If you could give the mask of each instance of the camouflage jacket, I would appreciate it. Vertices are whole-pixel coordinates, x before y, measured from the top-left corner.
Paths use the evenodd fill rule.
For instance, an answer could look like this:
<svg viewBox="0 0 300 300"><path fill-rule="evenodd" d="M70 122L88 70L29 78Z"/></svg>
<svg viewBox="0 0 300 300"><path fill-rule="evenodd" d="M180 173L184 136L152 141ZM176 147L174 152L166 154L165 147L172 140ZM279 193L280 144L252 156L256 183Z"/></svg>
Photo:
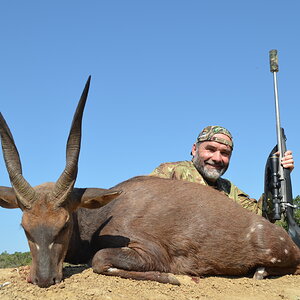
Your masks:
<svg viewBox="0 0 300 300"><path fill-rule="evenodd" d="M160 177L180 180L184 180L201 184L208 185L208 184L197 170L192 162L193 161L181 161L177 162L164 163L158 166L153 172L148 175L152 176L156 176ZM240 204L244 207L256 213L261 215L261 209L259 204L256 200L252 199L245 193L227 179L219 178L213 187L220 191L224 192L228 197L234 200Z"/></svg>

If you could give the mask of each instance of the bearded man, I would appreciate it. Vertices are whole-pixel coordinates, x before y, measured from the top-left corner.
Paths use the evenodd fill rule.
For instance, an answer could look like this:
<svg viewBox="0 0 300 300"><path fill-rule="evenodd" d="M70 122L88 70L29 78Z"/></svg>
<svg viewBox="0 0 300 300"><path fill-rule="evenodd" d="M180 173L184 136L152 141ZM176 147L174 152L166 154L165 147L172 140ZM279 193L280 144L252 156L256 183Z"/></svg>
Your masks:
<svg viewBox="0 0 300 300"><path fill-rule="evenodd" d="M261 202L251 198L231 182L228 180L221 177L226 171L228 167L233 149L233 139L231 134L226 128L219 126L208 126L202 130L193 146L191 151L192 159L191 161L183 161L167 163L164 163L158 166L150 175L165 178L184 180L210 186L224 193L230 198L241 204L243 207L262 215L261 206ZM292 171L294 168L294 162L292 153L289 149L284 155L281 162L284 168L288 168Z"/></svg>

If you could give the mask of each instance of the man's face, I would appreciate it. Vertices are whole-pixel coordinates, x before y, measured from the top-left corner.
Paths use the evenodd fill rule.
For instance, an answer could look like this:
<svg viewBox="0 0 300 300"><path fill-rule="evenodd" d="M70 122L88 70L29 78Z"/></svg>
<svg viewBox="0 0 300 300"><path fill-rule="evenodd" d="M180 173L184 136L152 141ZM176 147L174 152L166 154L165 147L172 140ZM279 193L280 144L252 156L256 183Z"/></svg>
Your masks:
<svg viewBox="0 0 300 300"><path fill-rule="evenodd" d="M218 142L212 141L204 141L197 145L195 144L193 145L192 150L193 159L192 160L196 168L199 172L207 181L214 182L222 175L224 174L228 167L231 155L232 150L230 146ZM230 139L227 135L221 134L217 134L214 136L230 141Z"/></svg>

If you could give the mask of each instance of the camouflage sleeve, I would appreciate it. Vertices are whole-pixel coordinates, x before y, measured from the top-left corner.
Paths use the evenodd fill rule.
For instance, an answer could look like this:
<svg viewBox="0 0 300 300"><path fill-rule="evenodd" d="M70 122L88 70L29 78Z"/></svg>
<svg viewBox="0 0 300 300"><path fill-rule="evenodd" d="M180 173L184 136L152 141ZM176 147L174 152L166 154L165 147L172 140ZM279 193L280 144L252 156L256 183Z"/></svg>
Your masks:
<svg viewBox="0 0 300 300"><path fill-rule="evenodd" d="M175 169L171 167L166 163L162 163L149 174L149 176L155 176L163 178L172 178L173 176L174 170Z"/></svg>
<svg viewBox="0 0 300 300"><path fill-rule="evenodd" d="M153 172L148 175L152 176L156 176L164 178L168 178L172 179L181 180L192 182L194 182L206 185L203 178L202 177L198 172L191 161L179 161L181 162L176 162L164 163L158 166Z"/></svg>
<svg viewBox="0 0 300 300"><path fill-rule="evenodd" d="M262 215L262 210L261 201L256 201L256 200L251 198L245 193L233 184L231 184L231 188L230 193L228 196L237 202L241 204L241 206L259 215Z"/></svg>

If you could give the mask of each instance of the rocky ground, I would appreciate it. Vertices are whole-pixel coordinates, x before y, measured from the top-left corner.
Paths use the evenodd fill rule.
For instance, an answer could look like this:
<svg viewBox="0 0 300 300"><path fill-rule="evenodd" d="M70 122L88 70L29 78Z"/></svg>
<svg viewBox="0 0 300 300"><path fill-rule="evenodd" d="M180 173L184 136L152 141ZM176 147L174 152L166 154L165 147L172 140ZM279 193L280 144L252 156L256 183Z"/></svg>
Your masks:
<svg viewBox="0 0 300 300"><path fill-rule="evenodd" d="M66 267L64 270L65 278L63 282L45 289L40 288L34 285L27 283L25 279L26 268L21 267L14 269L0 269L0 300L9 300L13 299L20 300L30 300L34 299L53 300L119 300L123 299L136 300L142 300L147 299L152 300L165 299L188 300L196 299L249 300L286 300L300 300L300 276L291 276L276 277L259 281L247 277L239 278L210 277L204 278L193 278L186 276L176 276L182 284L179 286L175 286L153 282L137 281L94 274L90 268L80 267Z"/></svg>

